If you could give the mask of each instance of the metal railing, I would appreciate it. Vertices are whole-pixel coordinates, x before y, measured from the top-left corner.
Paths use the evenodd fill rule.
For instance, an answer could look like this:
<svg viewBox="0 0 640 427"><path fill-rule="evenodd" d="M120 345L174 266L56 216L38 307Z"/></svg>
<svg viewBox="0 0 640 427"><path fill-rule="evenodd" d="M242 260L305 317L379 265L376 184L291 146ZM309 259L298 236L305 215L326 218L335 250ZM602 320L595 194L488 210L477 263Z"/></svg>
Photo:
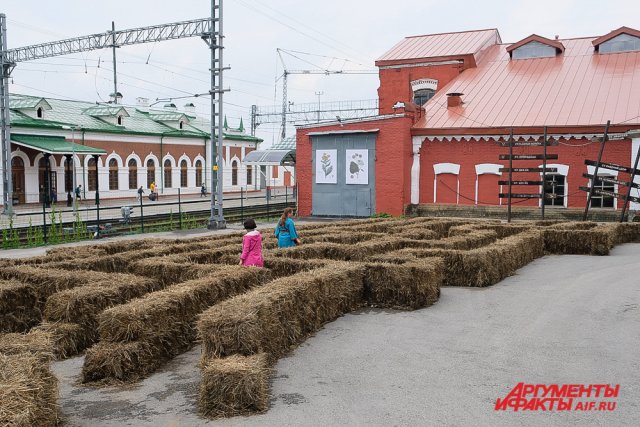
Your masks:
<svg viewBox="0 0 640 427"><path fill-rule="evenodd" d="M83 192L78 200L69 194L62 202L53 197L45 197L41 195L29 195L41 202L17 205L14 217L0 217L1 249L51 244L117 235L201 228L206 228L210 212L210 193L185 193L178 188L171 190L173 194L161 193L150 197L148 190L141 196L132 197L136 190L122 192L123 197L115 198L119 193L109 191L110 198L104 198L105 193ZM280 215L285 207L297 207L297 191L295 187L270 187L256 191L248 191L242 186L239 193L226 193L223 202L224 216L228 222L241 221L249 217L258 218L273 218Z"/></svg>

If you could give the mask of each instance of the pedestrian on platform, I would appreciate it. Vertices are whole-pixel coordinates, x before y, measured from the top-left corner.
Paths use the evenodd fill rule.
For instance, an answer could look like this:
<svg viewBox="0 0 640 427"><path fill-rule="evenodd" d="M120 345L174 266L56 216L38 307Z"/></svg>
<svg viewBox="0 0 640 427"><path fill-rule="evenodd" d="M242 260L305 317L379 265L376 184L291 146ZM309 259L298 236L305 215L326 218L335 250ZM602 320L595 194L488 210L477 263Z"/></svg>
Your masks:
<svg viewBox="0 0 640 427"><path fill-rule="evenodd" d="M144 191L143 186L140 186L137 192L138 194L138 199L136 200L140 201L142 200L144 193Z"/></svg>

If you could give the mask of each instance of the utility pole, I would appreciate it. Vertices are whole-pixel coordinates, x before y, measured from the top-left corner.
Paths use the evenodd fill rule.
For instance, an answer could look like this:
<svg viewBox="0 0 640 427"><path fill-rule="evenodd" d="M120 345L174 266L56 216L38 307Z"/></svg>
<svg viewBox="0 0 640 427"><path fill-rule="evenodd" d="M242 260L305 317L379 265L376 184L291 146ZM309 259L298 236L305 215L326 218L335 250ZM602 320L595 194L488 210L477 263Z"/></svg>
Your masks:
<svg viewBox="0 0 640 427"><path fill-rule="evenodd" d="M116 50L117 46L116 41L115 24L112 20L112 38L113 42L112 46L113 56L113 74L114 92L113 96L114 98L113 103L116 104L118 103L118 96L117 77L117 73L116 69L117 65L116 56Z"/></svg>
<svg viewBox="0 0 640 427"><path fill-rule="evenodd" d="M323 91L319 91L314 93L316 94L314 95L318 96L318 104L317 119L317 123L321 122L320 121L320 110L321 112L320 100L321 96L325 93Z"/></svg>
<svg viewBox="0 0 640 427"><path fill-rule="evenodd" d="M3 201L3 213L9 216L13 216L13 195L12 182L10 129L9 100L9 77L15 64L11 62L7 56L7 39L6 14L0 14L0 138L2 145L2 163Z"/></svg>
<svg viewBox="0 0 640 427"><path fill-rule="evenodd" d="M211 193L211 212L208 227L210 229L222 229L226 228L223 212L223 189L222 160L224 132L223 97L223 73L224 69L223 60L223 13L222 8L223 0L211 0L211 21L209 38L207 42L211 51L211 88L210 92L211 98L211 135L210 139L211 143L212 186Z"/></svg>

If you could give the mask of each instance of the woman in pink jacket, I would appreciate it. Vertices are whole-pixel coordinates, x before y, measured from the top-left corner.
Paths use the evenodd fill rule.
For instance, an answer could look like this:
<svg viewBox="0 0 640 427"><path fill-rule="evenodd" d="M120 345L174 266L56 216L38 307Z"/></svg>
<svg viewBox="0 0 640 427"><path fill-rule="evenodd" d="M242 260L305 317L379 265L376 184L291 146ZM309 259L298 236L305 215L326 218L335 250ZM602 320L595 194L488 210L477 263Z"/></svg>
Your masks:
<svg viewBox="0 0 640 427"><path fill-rule="evenodd" d="M264 262L262 254L262 237L260 232L256 230L256 225L255 220L251 219L244 220L244 227L247 232L243 238L243 244L242 253L240 259L240 265L247 266L264 267Z"/></svg>

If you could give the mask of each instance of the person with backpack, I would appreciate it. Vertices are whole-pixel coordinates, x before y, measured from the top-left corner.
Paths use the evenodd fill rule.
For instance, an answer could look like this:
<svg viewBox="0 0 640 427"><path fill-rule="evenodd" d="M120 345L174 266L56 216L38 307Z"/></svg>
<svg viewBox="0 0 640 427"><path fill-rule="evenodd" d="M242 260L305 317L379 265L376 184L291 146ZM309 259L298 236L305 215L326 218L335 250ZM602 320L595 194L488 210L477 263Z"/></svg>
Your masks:
<svg viewBox="0 0 640 427"><path fill-rule="evenodd" d="M285 209L275 229L275 235L278 239L278 248L284 248L299 245L301 242L298 236L293 220L290 218L293 214L293 208L290 207Z"/></svg>
<svg viewBox="0 0 640 427"><path fill-rule="evenodd" d="M82 185L78 185L75 189L75 195L77 200L81 200L81 189Z"/></svg>
<svg viewBox="0 0 640 427"><path fill-rule="evenodd" d="M144 193L144 191L143 186L140 186L137 192L138 194L138 199L136 200L140 201L142 200Z"/></svg>
<svg viewBox="0 0 640 427"><path fill-rule="evenodd" d="M246 233L243 237L242 253L240 257L240 265L247 266L264 267L264 261L262 253L262 236L260 232L256 230L257 226L254 219L248 219L244 221L244 226Z"/></svg>

